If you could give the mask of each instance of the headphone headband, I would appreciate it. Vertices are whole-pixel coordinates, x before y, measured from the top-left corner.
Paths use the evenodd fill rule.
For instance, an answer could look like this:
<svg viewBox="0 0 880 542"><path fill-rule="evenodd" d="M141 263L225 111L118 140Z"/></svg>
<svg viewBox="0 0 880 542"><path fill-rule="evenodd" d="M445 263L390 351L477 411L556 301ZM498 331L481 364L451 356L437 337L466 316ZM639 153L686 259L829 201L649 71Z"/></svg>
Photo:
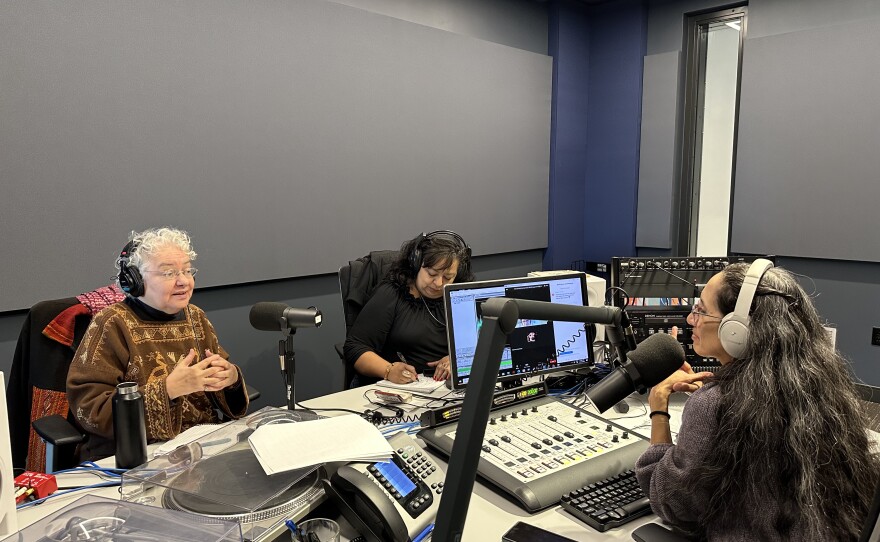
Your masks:
<svg viewBox="0 0 880 542"><path fill-rule="evenodd" d="M743 283L738 296L734 312L748 322L750 310L756 292L759 284L763 276L767 270L773 267L773 263L766 259L758 258L750 266L743 280Z"/></svg>

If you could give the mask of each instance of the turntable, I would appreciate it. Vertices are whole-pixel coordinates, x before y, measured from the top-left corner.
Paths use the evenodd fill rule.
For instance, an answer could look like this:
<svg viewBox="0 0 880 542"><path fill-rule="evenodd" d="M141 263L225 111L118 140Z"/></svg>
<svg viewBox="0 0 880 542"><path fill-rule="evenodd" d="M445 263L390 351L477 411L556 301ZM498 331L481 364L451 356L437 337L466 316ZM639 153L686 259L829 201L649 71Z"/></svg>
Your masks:
<svg viewBox="0 0 880 542"><path fill-rule="evenodd" d="M207 519L233 520L240 524L244 539L256 542L270 540L285 528L284 519L299 520L325 499L322 481L326 476L323 466L319 465L267 476L249 445L247 438L259 425L274 423L291 423L318 418L312 412L267 407L246 418L227 424L187 445L181 446L167 454L158 456L141 466L124 473L121 491L123 500L194 514ZM278 443L294 450L298 443Z"/></svg>

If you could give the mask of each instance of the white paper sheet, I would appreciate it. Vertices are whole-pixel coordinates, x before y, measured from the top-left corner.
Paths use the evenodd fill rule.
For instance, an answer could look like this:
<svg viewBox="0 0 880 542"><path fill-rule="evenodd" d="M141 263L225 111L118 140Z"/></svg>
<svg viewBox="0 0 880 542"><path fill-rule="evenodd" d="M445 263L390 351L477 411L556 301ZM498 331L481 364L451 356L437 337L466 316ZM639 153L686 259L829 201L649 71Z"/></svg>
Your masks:
<svg viewBox="0 0 880 542"><path fill-rule="evenodd" d="M304 422L265 425L258 428L248 439L251 447L265 472L269 475L327 462L342 461L359 461L370 462L386 460L391 457L393 450L388 442L376 427L357 415L346 415Z"/></svg>

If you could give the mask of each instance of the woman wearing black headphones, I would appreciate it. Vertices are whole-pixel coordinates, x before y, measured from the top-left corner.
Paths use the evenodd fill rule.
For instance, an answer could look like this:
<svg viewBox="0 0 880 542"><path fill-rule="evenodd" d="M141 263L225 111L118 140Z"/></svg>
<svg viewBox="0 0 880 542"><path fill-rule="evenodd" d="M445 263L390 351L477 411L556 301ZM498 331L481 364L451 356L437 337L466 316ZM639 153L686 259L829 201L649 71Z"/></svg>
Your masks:
<svg viewBox="0 0 880 542"><path fill-rule="evenodd" d="M832 541L857 539L878 479L878 461L869 449L866 421L860 409L846 362L835 350L810 299L791 274L760 258L753 264L732 264L710 279L688 318L697 355L717 358L723 366L714 373L693 373L687 365L650 390L651 445L636 463L636 475L658 516L679 530L701 540L748 541ZM676 445L672 442L667 406L673 392L693 392L684 409Z"/></svg>
<svg viewBox="0 0 880 542"><path fill-rule="evenodd" d="M384 379L397 383L415 382L418 373L433 373L434 380L444 380L450 375L445 315L443 305L443 286L448 283L471 281L474 277L470 270L470 249L459 235L446 229L418 236L402 245L399 257L358 316L345 343L346 362L352 365L357 373L352 384L358 386Z"/></svg>
<svg viewBox="0 0 880 542"><path fill-rule="evenodd" d="M172 228L156 228L133 234L117 260L119 286L127 295L124 301L104 308L92 321L70 365L67 382L67 393L71 409L80 424L89 434L78 452L81 460L102 458L115 453L112 414L112 399L117 383L136 382L144 397L148 441L169 440L193 425L219 422L215 407L231 418L244 415L249 404L240 369L228 360L228 355L219 343L213 327L202 310L190 304L197 270L192 264L196 257L188 233Z"/></svg>

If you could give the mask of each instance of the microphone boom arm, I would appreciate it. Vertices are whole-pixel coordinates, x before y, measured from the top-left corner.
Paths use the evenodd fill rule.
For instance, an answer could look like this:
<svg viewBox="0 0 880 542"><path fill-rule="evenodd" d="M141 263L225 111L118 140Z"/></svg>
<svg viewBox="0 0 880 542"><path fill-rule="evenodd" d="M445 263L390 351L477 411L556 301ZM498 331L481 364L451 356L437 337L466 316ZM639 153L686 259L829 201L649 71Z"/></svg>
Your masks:
<svg viewBox="0 0 880 542"><path fill-rule="evenodd" d="M482 323L471 369L467 392L464 399L456 433L456 443L451 452L447 468L446 486L441 497L432 538L435 542L461 542L465 520L480 458L480 451L491 407L496 380L508 334L512 332L520 318L580 322L606 325L607 336L623 362L627 351L635 349L635 341L625 312L617 307L587 307L500 297L486 300L482 306Z"/></svg>

